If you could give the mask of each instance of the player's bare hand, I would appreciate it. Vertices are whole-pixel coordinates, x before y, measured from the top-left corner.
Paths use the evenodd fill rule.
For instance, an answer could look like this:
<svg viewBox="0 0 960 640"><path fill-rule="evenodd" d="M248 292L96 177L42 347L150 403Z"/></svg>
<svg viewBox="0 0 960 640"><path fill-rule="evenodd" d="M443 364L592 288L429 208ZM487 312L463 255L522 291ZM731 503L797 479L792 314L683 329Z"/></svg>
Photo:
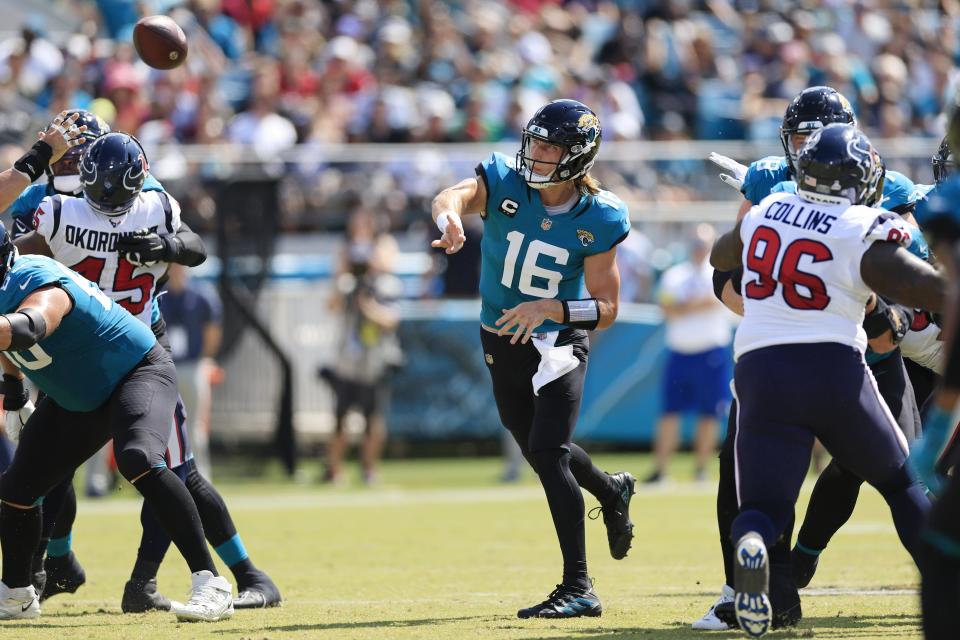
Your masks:
<svg viewBox="0 0 960 640"><path fill-rule="evenodd" d="M503 309L503 314L496 322L498 329L498 335L504 335L513 332L511 344L521 343L526 344L533 335L533 331L547 320L562 321L563 307L559 300L550 299L525 302L510 309Z"/></svg>
<svg viewBox="0 0 960 640"><path fill-rule="evenodd" d="M69 148L83 144L88 140L83 134L87 129L86 125L77 126L76 122L79 117L79 113L74 113L68 117L66 110L58 114L46 131L38 133L38 138L50 145L52 152L50 164L52 164L61 158Z"/></svg>
<svg viewBox="0 0 960 640"><path fill-rule="evenodd" d="M453 215L449 215L447 223L443 231L442 237L438 240L434 240L431 244L432 247L444 249L446 254L454 254L461 250L466 240L464 230L459 219Z"/></svg>

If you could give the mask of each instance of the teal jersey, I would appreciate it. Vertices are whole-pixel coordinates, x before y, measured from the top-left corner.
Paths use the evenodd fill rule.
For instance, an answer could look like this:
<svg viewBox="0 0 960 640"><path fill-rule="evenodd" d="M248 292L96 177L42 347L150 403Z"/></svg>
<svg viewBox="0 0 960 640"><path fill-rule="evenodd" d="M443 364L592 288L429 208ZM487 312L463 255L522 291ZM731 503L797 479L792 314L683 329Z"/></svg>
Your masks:
<svg viewBox="0 0 960 640"><path fill-rule="evenodd" d="M914 214L922 229L945 221L952 221L952 226L960 226L960 174L950 176L942 182L933 186L917 204Z"/></svg>
<svg viewBox="0 0 960 640"><path fill-rule="evenodd" d="M786 156L768 156L750 164L744 178L741 191L745 198L755 205L759 204L763 199L773 191L775 186L782 182L790 180L790 171Z"/></svg>
<svg viewBox="0 0 960 640"><path fill-rule="evenodd" d="M11 237L15 239L35 229L33 217L43 199L56 193L49 182L42 184L32 184L26 188L8 209L12 218ZM165 191L164 186L148 172L141 191Z"/></svg>
<svg viewBox="0 0 960 640"><path fill-rule="evenodd" d="M65 409L83 412L94 410L106 401L123 377L137 365L157 342L151 330L101 292L96 285L52 259L36 255L25 255L17 258L0 287L0 313L13 313L28 295L40 287L54 284L63 289L73 301L73 308L63 319L57 329L28 350L5 352L14 364L40 389Z"/></svg>
<svg viewBox="0 0 960 640"><path fill-rule="evenodd" d="M541 299L580 299L588 297L584 283L584 259L608 251L626 238L630 228L628 207L611 192L581 196L569 212L550 216L542 204L539 193L530 188L504 155L496 153L478 165L476 170L487 189L486 211L483 215L484 233L481 245L482 258L480 290L482 300L481 323L493 329L504 311L523 302ZM548 320L535 329L537 333L563 329L563 325Z"/></svg>
<svg viewBox="0 0 960 640"><path fill-rule="evenodd" d="M884 176L883 198L880 203L881 207L888 210L895 211L914 206L922 195L917 186L912 180L900 172L888 170Z"/></svg>

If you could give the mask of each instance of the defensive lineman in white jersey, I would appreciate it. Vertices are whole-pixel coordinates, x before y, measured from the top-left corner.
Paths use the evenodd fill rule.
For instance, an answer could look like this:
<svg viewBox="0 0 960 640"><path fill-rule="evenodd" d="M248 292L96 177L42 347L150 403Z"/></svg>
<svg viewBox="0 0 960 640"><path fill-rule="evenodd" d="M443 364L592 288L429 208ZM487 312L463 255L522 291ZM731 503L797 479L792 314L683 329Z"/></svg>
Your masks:
<svg viewBox="0 0 960 640"><path fill-rule="evenodd" d="M789 519L807 471L813 439L818 438L839 462L878 489L890 506L901 542L913 555L917 548L919 529L930 503L906 468L906 444L863 358L867 340L862 324L865 307L875 292L900 303L933 311L941 310L946 285L940 273L905 250L910 232L895 214L870 208L882 194L882 163L866 136L847 124L831 124L812 134L798 156L797 196L772 195L748 211L736 228L719 239L710 258L715 268L728 271L743 263L744 318L735 337L735 389L739 407L735 457L739 513L730 530L735 546L735 613L742 629L754 637L769 631L772 613L768 596L769 565L766 548L777 540Z"/></svg>

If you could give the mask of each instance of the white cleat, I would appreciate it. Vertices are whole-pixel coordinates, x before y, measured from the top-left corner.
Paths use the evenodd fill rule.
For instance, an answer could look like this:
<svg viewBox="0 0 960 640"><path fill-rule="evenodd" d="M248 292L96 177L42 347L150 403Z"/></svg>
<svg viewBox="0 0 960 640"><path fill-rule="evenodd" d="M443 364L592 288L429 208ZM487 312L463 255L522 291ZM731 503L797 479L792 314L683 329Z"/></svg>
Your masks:
<svg viewBox="0 0 960 640"><path fill-rule="evenodd" d="M39 617L41 612L37 592L32 585L16 588L10 588L0 580L0 620L33 619Z"/></svg>
<svg viewBox="0 0 960 640"><path fill-rule="evenodd" d="M738 541L735 550L735 592L734 611L741 628L749 637L759 638L771 630L773 613L769 597L769 566L767 550L761 536L755 532L749 532Z"/></svg>
<svg viewBox="0 0 960 640"><path fill-rule="evenodd" d="M735 593L734 589L728 585L723 585L720 596L704 615L703 617L697 620L692 623L692 629L696 630L715 631L725 631L733 628L732 626L720 619L715 615L715 611L718 605L734 602Z"/></svg>
<svg viewBox="0 0 960 640"><path fill-rule="evenodd" d="M189 593L189 600L185 603L171 601L171 610L180 621L196 622L198 621L213 622L230 618L234 612L232 593L232 586L221 576L214 576L210 571L204 570L192 574L192 587Z"/></svg>

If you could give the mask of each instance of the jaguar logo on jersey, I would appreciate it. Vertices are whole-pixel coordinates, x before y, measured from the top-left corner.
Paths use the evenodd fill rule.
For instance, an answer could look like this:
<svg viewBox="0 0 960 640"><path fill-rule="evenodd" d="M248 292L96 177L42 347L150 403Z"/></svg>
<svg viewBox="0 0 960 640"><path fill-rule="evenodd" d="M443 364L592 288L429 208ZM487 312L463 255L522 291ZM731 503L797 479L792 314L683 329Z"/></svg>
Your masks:
<svg viewBox="0 0 960 640"><path fill-rule="evenodd" d="M577 229L577 236L582 245L582 246L586 247L594 243L595 239L594 235L590 232L586 230L581 229Z"/></svg>
<svg viewBox="0 0 960 640"><path fill-rule="evenodd" d="M501 202L499 206L499 210L508 217L513 218L517 213L519 208L519 204L515 201L508 198L504 198Z"/></svg>
<svg viewBox="0 0 960 640"><path fill-rule="evenodd" d="M490 354L485 354L485 362L489 365L493 365L494 363L494 359L492 355Z"/></svg>
<svg viewBox="0 0 960 640"><path fill-rule="evenodd" d="M553 222L548 218L544 218L541 222L541 229L545 231L549 231L551 229Z"/></svg>

